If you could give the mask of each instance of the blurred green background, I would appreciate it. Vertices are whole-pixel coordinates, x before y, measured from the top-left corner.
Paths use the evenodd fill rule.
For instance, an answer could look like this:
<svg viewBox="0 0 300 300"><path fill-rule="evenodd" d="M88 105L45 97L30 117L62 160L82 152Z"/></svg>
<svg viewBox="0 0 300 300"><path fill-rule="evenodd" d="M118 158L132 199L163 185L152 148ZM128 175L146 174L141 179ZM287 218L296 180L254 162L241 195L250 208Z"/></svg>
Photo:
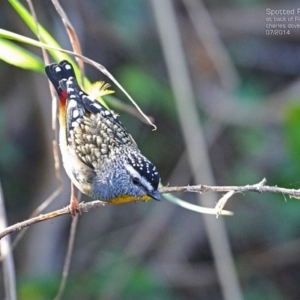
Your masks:
<svg viewBox="0 0 300 300"><path fill-rule="evenodd" d="M300 187L300 29L292 29L290 34L266 35L266 8L279 9L298 9L300 1L255 1L251 0L194 2L205 5L206 10L191 10L190 1L173 0L174 7L197 103L197 112L203 128L214 178L217 185L244 185L257 183L266 177L267 184L296 189ZM163 199L160 203L154 202L109 206L93 210L81 216L71 266L71 273L63 299L224 299L211 249L201 215L176 206ZM177 114L172 90L158 34L151 1L122 0L84 1L65 0L61 2L78 35L84 55L104 65L132 96L145 112L155 119L156 131L125 111L121 111L108 101L108 105L120 114L122 121L134 137L143 153L158 166L164 185L176 186L196 183L189 165L186 148ZM9 225L24 220L58 185L55 178L52 153L51 98L46 76L17 68L0 61L0 176L3 187ZM224 217L237 275L244 299L300 299L300 201L283 195L248 193L231 198L226 208L235 212L234 217ZM67 216L32 226L14 251L19 299L53 299L59 284L68 237L71 218ZM39 20L64 48L71 49L64 27L51 2L35 0L34 4ZM30 37L34 37L9 4L3 0L0 4L0 27ZM69 182L62 170L65 187L62 193L46 211L50 211L67 205L69 198ZM96 69L86 65L86 74L91 81L101 80L110 81ZM197 204L196 194L182 194L182 199ZM210 52L207 47L212 36L217 41ZM129 104L120 91L113 87L118 98ZM25 46L40 56L40 49ZM212 22L203 23L203 14ZM194 24L202 20L200 29ZM0 294L4 288L0 282Z"/></svg>

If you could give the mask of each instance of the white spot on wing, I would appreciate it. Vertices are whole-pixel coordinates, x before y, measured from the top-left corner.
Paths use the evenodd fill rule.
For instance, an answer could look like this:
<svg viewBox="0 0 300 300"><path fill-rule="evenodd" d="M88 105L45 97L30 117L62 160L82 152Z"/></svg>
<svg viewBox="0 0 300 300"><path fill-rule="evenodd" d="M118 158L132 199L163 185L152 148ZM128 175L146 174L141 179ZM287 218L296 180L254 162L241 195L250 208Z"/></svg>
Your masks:
<svg viewBox="0 0 300 300"><path fill-rule="evenodd" d="M77 118L79 115L79 114L78 110L74 110L73 113L73 118Z"/></svg>
<svg viewBox="0 0 300 300"><path fill-rule="evenodd" d="M69 102L68 106L72 108L77 107L77 102L76 101L71 99Z"/></svg>
<svg viewBox="0 0 300 300"><path fill-rule="evenodd" d="M97 108L97 109L101 109L101 106L97 103L93 103L93 106Z"/></svg>
<svg viewBox="0 0 300 300"><path fill-rule="evenodd" d="M79 125L78 122L74 121L74 123L73 121L71 125L73 126L71 127L75 127Z"/></svg>

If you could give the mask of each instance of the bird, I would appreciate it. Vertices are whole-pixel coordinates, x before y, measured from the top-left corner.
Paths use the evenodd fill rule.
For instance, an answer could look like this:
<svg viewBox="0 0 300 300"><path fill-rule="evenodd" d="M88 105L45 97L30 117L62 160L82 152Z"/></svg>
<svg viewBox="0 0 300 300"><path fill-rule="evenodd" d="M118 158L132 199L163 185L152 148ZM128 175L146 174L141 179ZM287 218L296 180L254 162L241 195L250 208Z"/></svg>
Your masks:
<svg viewBox="0 0 300 300"><path fill-rule="evenodd" d="M92 98L81 89L76 78L73 66L68 60L46 65L45 72L56 91L59 99L59 144L64 168L71 181L71 190L70 211L73 216L80 212L79 204L74 192L74 185L84 194L91 198L114 204L120 204L137 200L147 201L153 199L159 201L161 197L158 188L160 181L160 176L155 165L142 154L133 138L118 118L116 114L105 107L97 100Z"/></svg>

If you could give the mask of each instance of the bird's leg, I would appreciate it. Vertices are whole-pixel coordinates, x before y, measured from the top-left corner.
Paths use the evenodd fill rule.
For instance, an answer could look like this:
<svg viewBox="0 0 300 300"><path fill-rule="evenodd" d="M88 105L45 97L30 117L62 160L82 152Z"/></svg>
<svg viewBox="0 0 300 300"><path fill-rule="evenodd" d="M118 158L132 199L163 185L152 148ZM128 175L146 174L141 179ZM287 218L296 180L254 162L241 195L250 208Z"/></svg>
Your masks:
<svg viewBox="0 0 300 300"><path fill-rule="evenodd" d="M71 183L71 195L69 208L72 215L75 216L79 213L80 214L81 212L79 207L79 203L75 195L75 190L74 185L75 184Z"/></svg>

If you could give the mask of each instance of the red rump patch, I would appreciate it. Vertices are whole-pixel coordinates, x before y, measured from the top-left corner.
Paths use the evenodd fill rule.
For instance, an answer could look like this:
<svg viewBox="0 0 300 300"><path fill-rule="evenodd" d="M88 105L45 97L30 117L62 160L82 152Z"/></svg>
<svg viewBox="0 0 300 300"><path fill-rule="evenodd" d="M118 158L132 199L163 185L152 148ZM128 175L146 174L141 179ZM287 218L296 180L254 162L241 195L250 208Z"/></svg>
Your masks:
<svg viewBox="0 0 300 300"><path fill-rule="evenodd" d="M60 93L59 97L61 104L64 104L64 106L67 98L67 92L65 91L61 91L61 93Z"/></svg>

